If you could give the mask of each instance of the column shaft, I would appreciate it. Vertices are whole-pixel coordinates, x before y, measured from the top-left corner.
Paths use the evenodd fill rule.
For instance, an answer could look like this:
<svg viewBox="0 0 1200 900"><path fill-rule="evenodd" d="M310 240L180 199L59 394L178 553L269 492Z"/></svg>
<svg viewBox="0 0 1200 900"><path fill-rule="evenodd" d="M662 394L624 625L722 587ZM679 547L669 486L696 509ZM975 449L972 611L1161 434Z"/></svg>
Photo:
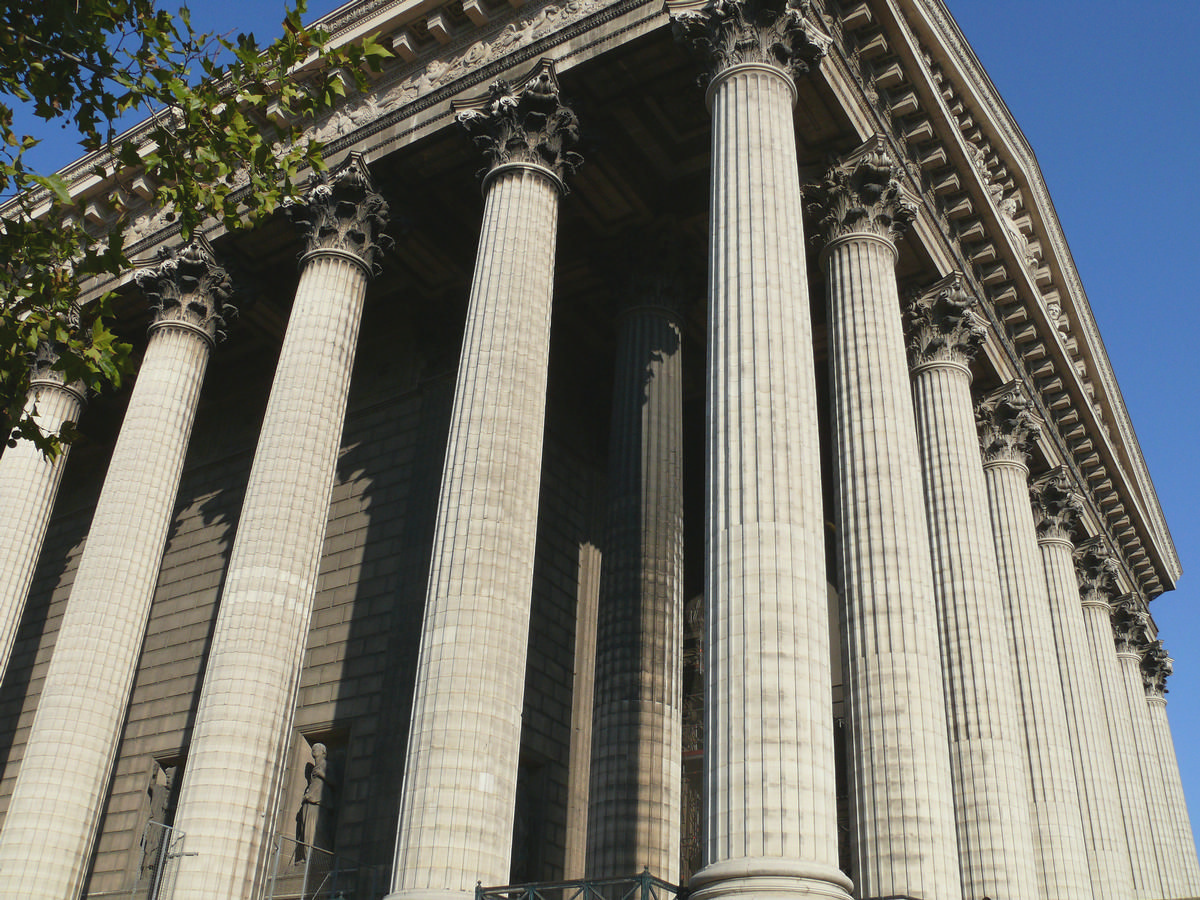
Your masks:
<svg viewBox="0 0 1200 900"><path fill-rule="evenodd" d="M626 312L619 334L609 455L609 518L602 575L597 641L592 786L590 795L588 873L594 878L636 874L646 867L656 876L676 884L679 872L682 780L682 651L683 557L681 333L672 315L661 308L640 306Z"/></svg>
<svg viewBox="0 0 1200 900"><path fill-rule="evenodd" d="M1175 862L1162 840L1162 830L1158 823L1167 808L1164 784L1158 771L1159 761L1153 742L1153 726L1147 704L1140 664L1142 656L1136 651L1118 651L1117 656L1125 701L1122 711L1131 724L1133 741L1131 764L1136 788L1141 792L1147 813L1144 851L1151 857L1145 864L1146 871L1156 871L1158 879L1149 886L1148 897L1161 898L1173 896L1179 878L1171 873Z"/></svg>
<svg viewBox="0 0 1200 900"><path fill-rule="evenodd" d="M1125 835L1112 746L1107 727L1096 662L1087 636L1075 573L1072 543L1064 538L1042 538L1040 543L1067 706L1067 722L1084 816L1084 834L1094 895L1105 900L1123 900L1133 897L1133 877Z"/></svg>
<svg viewBox="0 0 1200 900"><path fill-rule="evenodd" d="M1110 604L1086 601L1083 605L1083 616L1097 677L1097 686L1115 766L1114 775L1116 782L1120 812L1134 885L1134 896L1140 900L1160 900L1162 886L1150 837L1150 822L1146 796L1140 778L1131 717L1125 698L1125 690L1115 651Z"/></svg>
<svg viewBox="0 0 1200 900"><path fill-rule="evenodd" d="M65 443L56 458L48 458L28 440L20 440L0 455L0 677L6 672L10 654L39 557L70 447ZM65 422L76 422L83 408L84 396L79 387L66 385L51 371L46 377L33 380L25 407L45 433L58 433Z"/></svg>
<svg viewBox="0 0 1200 900"><path fill-rule="evenodd" d="M540 480L559 187L549 171L527 164L494 169L490 176L455 393L439 506L405 767L391 896L463 896L477 883L502 884L508 880L519 749Z"/></svg>
<svg viewBox="0 0 1200 900"><path fill-rule="evenodd" d="M994 539L1020 691L1023 734L1028 756L1029 794L1033 816L1035 861L1040 895L1046 900L1092 900L1092 889L1081 814L1081 805L1070 741L1062 738L1067 714L1047 592L1029 500L1027 467L1017 462L1004 461L987 464L985 470Z"/></svg>
<svg viewBox="0 0 1200 900"><path fill-rule="evenodd" d="M266 409L228 567L185 770L175 825L186 837L175 880L174 898L256 897L267 840L274 829L279 774L294 708L315 590L367 279L363 263L344 254L312 256L304 265Z"/></svg>
<svg viewBox="0 0 1200 900"><path fill-rule="evenodd" d="M860 898L905 897L961 898L947 730L927 522L924 510L912 399L909 389L894 268L895 247L875 235L851 233L829 245L826 264L838 477L838 518L845 601L844 629L855 873Z"/></svg>
<svg viewBox="0 0 1200 900"><path fill-rule="evenodd" d="M114 450L61 625L0 839L0 898L76 897L81 888L117 748L148 617L211 344L194 328L162 327L152 333Z"/></svg>
<svg viewBox="0 0 1200 900"><path fill-rule="evenodd" d="M1173 838L1179 880L1174 897L1189 898L1200 896L1200 872L1194 840L1166 709L1166 701L1160 696L1151 696L1147 698L1159 760L1159 768L1167 801L1166 815L1157 820L1158 826L1169 830Z"/></svg>
<svg viewBox="0 0 1200 900"><path fill-rule="evenodd" d="M722 71L710 89L712 120L707 403L704 838L704 868L692 878L692 887L705 897L757 892L765 883L794 896L845 897L850 884L837 868L831 672L823 543L816 399L802 217L791 109L796 94L788 77L772 66L750 63Z"/></svg>
<svg viewBox="0 0 1200 900"><path fill-rule="evenodd" d="M989 532L987 490L980 458L970 391L970 373L964 363L931 362L915 367L913 395L925 483L935 594L938 600L944 678L949 711L950 748L963 896L1002 900L1031 900L1038 897L1028 795L1015 787L1028 781L1017 687L993 541Z"/></svg>

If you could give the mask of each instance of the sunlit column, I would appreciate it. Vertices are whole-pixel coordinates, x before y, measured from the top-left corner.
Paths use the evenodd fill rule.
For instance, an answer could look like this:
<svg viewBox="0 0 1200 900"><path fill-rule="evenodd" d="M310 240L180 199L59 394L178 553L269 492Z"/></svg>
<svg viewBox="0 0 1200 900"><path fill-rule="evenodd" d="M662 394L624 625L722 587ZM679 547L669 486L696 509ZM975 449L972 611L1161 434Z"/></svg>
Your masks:
<svg viewBox="0 0 1200 900"><path fill-rule="evenodd" d="M1022 729L1028 764L1028 794L1032 811L1035 863L1040 895L1046 900L1090 900L1092 893L1088 856L1085 846L1081 805L1070 741L1062 736L1068 716L1047 588L1029 497L1028 449L1040 431L1028 398L1015 382L989 394L978 404L976 413L996 551L1021 701Z"/></svg>
<svg viewBox="0 0 1200 900"><path fill-rule="evenodd" d="M47 457L28 439L20 439L5 449L0 459L0 677L6 672L10 655L45 536L70 447L70 443L64 443L57 457ZM77 422L85 401L84 387L78 383L67 384L63 375L52 367L58 358L53 344L41 343L32 366L30 385L24 410L47 435L59 434L65 424Z"/></svg>
<svg viewBox="0 0 1200 900"><path fill-rule="evenodd" d="M976 430L969 365L987 332L957 272L916 296L909 308L913 396L924 481L935 594L938 606L958 842L963 897L988 897L992 900L1032 900L1038 896L1028 796L1014 787L1027 779L1019 698L994 543L991 538L987 491Z"/></svg>
<svg viewBox="0 0 1200 900"><path fill-rule="evenodd" d="M1036 481L1033 492L1038 531L1067 708L1067 730L1072 749L1082 809L1085 840L1094 895L1099 900L1125 900L1134 896L1132 867L1124 828L1113 753L1095 655L1089 642L1075 565L1072 536L1082 505L1067 474L1061 468Z"/></svg>
<svg viewBox="0 0 1200 900"><path fill-rule="evenodd" d="M264 855L269 842L308 631L366 287L380 252L379 237L387 222L388 206L373 189L364 158L354 153L334 171L316 176L303 201L290 211L308 233L300 278L259 436L219 606L174 825L185 841L174 877L173 898L258 897Z"/></svg>
<svg viewBox="0 0 1200 900"><path fill-rule="evenodd" d="M548 356L559 201L565 190L563 179L580 160L567 150L577 139L576 116L562 103L552 63L544 62L518 83L497 82L485 96L458 107L458 118L488 155L483 220L470 296L441 487L404 774L390 898L470 897L476 883L503 884L508 880L518 766L545 413Z"/></svg>
<svg viewBox="0 0 1200 900"><path fill-rule="evenodd" d="M231 284L202 237L166 257L157 268L139 273L138 280L154 311L151 334L108 469L56 641L0 839L0 898L76 897L81 888L108 785L149 614L191 430L209 356L230 309L225 305Z"/></svg>

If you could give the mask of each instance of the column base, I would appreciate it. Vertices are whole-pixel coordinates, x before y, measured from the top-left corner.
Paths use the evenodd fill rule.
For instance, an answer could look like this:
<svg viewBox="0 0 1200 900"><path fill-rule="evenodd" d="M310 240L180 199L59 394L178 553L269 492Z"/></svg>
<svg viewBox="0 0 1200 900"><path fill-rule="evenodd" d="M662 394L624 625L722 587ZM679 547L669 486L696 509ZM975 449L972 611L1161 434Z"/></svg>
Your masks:
<svg viewBox="0 0 1200 900"><path fill-rule="evenodd" d="M785 897L798 898L835 898L839 900L849 900L853 885L850 879L839 869L813 862L772 858L739 858L711 864L693 875L690 884L691 891L690 900L715 900L719 898L761 898L765 900L781 900Z"/></svg>

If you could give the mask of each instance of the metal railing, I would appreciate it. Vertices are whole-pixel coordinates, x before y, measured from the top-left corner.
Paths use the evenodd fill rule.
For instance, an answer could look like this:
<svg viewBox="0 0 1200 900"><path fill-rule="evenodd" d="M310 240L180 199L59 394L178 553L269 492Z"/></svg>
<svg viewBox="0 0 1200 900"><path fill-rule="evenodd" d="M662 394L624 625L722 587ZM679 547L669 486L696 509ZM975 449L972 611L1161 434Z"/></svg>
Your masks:
<svg viewBox="0 0 1200 900"><path fill-rule="evenodd" d="M141 841L142 858L137 878L130 894L130 900L156 900L170 896L178 866L178 861L184 854L184 833L172 827L158 822L150 821L145 827Z"/></svg>
<svg viewBox="0 0 1200 900"><path fill-rule="evenodd" d="M542 882L513 885L487 887L477 884L475 892L475 900L670 900L674 898L686 900L689 891L685 888L674 885L652 876L648 870L644 870L640 875L622 878L577 880L558 882Z"/></svg>
<svg viewBox="0 0 1200 900"><path fill-rule="evenodd" d="M386 873L376 866L363 866L344 856L304 844L291 837L275 834L272 846L272 862L264 900L375 900L382 895L381 886L386 885Z"/></svg>

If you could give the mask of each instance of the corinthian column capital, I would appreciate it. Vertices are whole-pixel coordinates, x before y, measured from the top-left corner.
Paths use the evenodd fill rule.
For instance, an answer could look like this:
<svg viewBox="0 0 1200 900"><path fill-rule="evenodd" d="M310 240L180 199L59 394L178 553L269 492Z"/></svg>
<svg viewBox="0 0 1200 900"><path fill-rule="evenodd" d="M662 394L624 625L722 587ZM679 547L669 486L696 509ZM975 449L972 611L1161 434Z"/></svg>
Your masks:
<svg viewBox="0 0 1200 900"><path fill-rule="evenodd" d="M228 301L233 292L232 283L226 271L218 264L212 248L206 238L200 235L184 246L160 251L160 262L155 268L137 271L135 279L152 309L153 319L150 329L175 328L194 332L202 336L211 345L224 338L226 323L236 315L236 310Z"/></svg>
<svg viewBox="0 0 1200 900"><path fill-rule="evenodd" d="M810 208L814 213L826 245L851 235L864 235L874 237L893 245L895 240L915 217L917 207L900 180L901 171L882 136L875 136L831 167L821 181L808 189Z"/></svg>
<svg viewBox="0 0 1200 900"><path fill-rule="evenodd" d="M738 65L754 64L770 66L781 71L790 79L807 74L826 52L832 40L816 23L817 16L811 0L710 0L706 2L672 5L672 22L676 39L710 67L712 78Z"/></svg>
<svg viewBox="0 0 1200 900"><path fill-rule="evenodd" d="M1029 447L1040 434L1040 422L1032 410L1032 402L1019 382L1011 382L985 396L978 404L975 413L984 465L1008 462L1026 465Z"/></svg>
<svg viewBox="0 0 1200 900"><path fill-rule="evenodd" d="M1149 643L1142 656L1141 669L1144 687L1148 698L1162 699L1168 691L1166 685L1167 678L1173 674L1173 662L1160 640L1154 640Z"/></svg>
<svg viewBox="0 0 1200 900"><path fill-rule="evenodd" d="M1031 498L1040 541L1060 541L1071 542L1071 535L1082 512L1082 500L1064 469L1058 468L1035 481L1031 488Z"/></svg>
<svg viewBox="0 0 1200 900"><path fill-rule="evenodd" d="M285 209L293 222L303 230L307 244L302 261L317 255L335 255L352 259L370 274L377 273L379 259L390 240L383 234L389 219L389 206L381 195L375 191L365 158L361 153L354 152L340 165L331 171L315 173L303 199L286 205Z"/></svg>
<svg viewBox="0 0 1200 900"><path fill-rule="evenodd" d="M955 272L912 296L907 313L909 332L908 347L910 364L914 369L936 363L949 363L965 367L979 350L987 333L985 322L976 311L977 299L966 290L961 273Z"/></svg>
<svg viewBox="0 0 1200 900"><path fill-rule="evenodd" d="M578 120L573 110L562 101L554 63L543 59L531 72L518 82L496 80L482 97L454 104L457 122L467 130L489 161L485 174L485 180L501 167L512 165L534 166L552 173L560 189L565 193L564 176L574 173L584 159L571 150L579 141Z"/></svg>
<svg viewBox="0 0 1200 900"><path fill-rule="evenodd" d="M1110 598L1114 588L1114 579L1117 572L1117 563L1101 537L1097 537L1083 542L1076 548L1074 556L1081 601L1085 607L1092 606L1110 610L1112 605Z"/></svg>
<svg viewBox="0 0 1200 900"><path fill-rule="evenodd" d="M1118 653L1133 653L1141 656L1147 643L1148 614L1140 597L1134 593L1121 596L1112 604L1111 619L1115 644Z"/></svg>

